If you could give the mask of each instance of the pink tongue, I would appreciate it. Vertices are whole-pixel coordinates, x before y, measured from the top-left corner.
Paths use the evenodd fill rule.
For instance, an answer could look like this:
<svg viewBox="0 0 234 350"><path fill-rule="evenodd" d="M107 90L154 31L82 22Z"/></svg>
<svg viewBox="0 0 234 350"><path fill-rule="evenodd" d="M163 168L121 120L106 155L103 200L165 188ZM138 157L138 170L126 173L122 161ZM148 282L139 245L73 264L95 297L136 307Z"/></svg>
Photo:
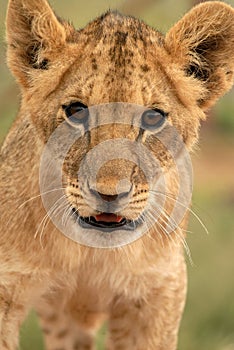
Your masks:
<svg viewBox="0 0 234 350"><path fill-rule="evenodd" d="M95 216L95 220L98 222L113 222L120 223L123 218L123 217L115 215L115 214L114 214L105 213Z"/></svg>

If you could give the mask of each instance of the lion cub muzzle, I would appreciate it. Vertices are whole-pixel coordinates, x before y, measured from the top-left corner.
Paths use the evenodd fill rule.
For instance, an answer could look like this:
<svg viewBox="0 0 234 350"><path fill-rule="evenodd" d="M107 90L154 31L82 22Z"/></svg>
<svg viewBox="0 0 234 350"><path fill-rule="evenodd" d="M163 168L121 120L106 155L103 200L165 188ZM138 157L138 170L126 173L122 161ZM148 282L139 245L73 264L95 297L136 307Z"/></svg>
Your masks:
<svg viewBox="0 0 234 350"><path fill-rule="evenodd" d="M101 213L87 218L81 218L81 225L88 228L89 225L93 226L98 229L106 229L104 228L115 230L113 229L123 228L129 230L133 230L134 228L133 220L128 220L121 214L124 210L129 204L132 199L134 185L129 182L128 185L128 190L125 185L125 191L121 191L115 194L109 194L115 192L111 191L108 191L108 187L100 186L94 186L87 184L88 189L87 193L87 198L89 203L94 203L95 208ZM118 186L116 186L116 193L118 190ZM95 188L99 187L99 191Z"/></svg>

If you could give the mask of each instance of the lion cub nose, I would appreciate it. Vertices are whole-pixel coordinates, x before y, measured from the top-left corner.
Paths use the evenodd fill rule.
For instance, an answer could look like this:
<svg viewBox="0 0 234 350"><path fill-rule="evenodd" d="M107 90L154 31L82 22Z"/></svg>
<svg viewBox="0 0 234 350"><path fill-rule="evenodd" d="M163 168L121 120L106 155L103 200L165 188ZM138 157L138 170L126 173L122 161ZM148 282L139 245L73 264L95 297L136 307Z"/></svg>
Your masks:
<svg viewBox="0 0 234 350"><path fill-rule="evenodd" d="M121 199L128 198L128 197L130 193L131 192L125 192L113 195L107 194L102 193L97 191L92 190L92 193L97 197L101 196L100 197L105 201L108 202L112 202L116 200L117 199Z"/></svg>
<svg viewBox="0 0 234 350"><path fill-rule="evenodd" d="M97 193L103 200L107 202L111 202L115 201L118 197L118 194L114 195L109 195L98 192Z"/></svg>

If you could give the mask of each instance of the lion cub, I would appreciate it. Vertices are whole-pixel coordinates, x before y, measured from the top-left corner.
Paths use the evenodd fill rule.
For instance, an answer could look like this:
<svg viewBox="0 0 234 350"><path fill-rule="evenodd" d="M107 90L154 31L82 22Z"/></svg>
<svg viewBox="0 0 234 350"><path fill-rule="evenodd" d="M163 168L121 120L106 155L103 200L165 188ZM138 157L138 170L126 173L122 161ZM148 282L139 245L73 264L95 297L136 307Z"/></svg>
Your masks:
<svg viewBox="0 0 234 350"><path fill-rule="evenodd" d="M1 222L0 229L0 350L15 350L18 344L19 328L31 307L36 308L40 319L48 350L94 349L94 334L104 320L108 320L107 349L112 350L174 350L177 346L177 335L186 297L186 271L183 254L183 248L190 198L189 153L197 141L200 121L205 119L205 111L232 87L234 72L234 10L226 4L216 1L206 2L192 9L165 36L139 20L110 11L78 31L70 24L56 16L46 0L10 0L7 15L8 64L21 88L22 99L19 114L3 144L0 157ZM174 211L175 204L182 210Z"/></svg>

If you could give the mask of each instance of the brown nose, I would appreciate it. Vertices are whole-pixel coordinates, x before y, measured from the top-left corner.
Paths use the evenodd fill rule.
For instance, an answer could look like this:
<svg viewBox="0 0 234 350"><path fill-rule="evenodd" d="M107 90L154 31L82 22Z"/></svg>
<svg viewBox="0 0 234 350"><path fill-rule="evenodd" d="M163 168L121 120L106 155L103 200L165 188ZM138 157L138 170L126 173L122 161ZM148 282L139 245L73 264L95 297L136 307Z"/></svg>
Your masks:
<svg viewBox="0 0 234 350"><path fill-rule="evenodd" d="M124 192L117 194L112 195L108 194L105 194L92 189L90 190L93 195L100 198L101 197L104 201L108 202L112 202L116 200L117 198L120 199L128 198L128 197L130 194L130 192Z"/></svg>
<svg viewBox="0 0 234 350"><path fill-rule="evenodd" d="M108 195L98 192L97 193L103 200L107 202L111 202L115 201L118 197L117 193L116 195Z"/></svg>

